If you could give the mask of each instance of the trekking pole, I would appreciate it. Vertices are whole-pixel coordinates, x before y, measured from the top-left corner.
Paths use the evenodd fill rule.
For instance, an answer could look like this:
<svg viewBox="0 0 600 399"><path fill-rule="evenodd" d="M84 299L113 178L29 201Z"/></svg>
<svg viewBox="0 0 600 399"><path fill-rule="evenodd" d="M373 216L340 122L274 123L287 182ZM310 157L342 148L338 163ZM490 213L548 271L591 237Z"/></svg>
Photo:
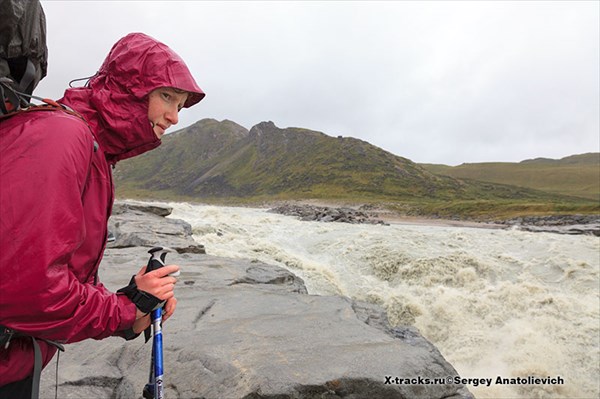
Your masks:
<svg viewBox="0 0 600 399"><path fill-rule="evenodd" d="M163 381L164 375L163 362L162 319L162 312L165 301L163 301L160 305L151 312L153 341L149 380L143 390L143 397L146 399L164 399L164 388ZM146 273L164 267L167 253L173 251L165 247L154 247L149 252L151 255L147 265ZM170 274L174 277L178 276L179 272Z"/></svg>

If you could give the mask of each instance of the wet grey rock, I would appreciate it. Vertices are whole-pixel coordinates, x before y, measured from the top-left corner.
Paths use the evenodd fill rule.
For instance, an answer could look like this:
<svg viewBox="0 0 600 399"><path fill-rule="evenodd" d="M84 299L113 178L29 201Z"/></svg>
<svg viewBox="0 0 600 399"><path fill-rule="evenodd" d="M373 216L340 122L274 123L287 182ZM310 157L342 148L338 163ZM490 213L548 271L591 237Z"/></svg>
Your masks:
<svg viewBox="0 0 600 399"><path fill-rule="evenodd" d="M307 290L303 280L284 269L275 269L269 265L258 263L260 264L253 264L245 269L246 274L230 283L230 286L238 284L249 284L253 285L262 284L286 285L290 287L290 291L305 294L307 294Z"/></svg>
<svg viewBox="0 0 600 399"><path fill-rule="evenodd" d="M534 232L545 232L561 234L578 235L589 235L600 236L600 215L553 215L551 216L535 216L515 218L499 222L500 223L520 230Z"/></svg>
<svg viewBox="0 0 600 399"><path fill-rule="evenodd" d="M146 214L148 213L164 217L169 216L172 212L172 207L161 205L155 205L139 204L128 202L115 202L112 212L112 216L127 213Z"/></svg>
<svg viewBox="0 0 600 399"><path fill-rule="evenodd" d="M250 260L224 258L184 251L168 255L167 261L182 266L177 291L177 313L163 325L166 398L183 398L417 398L473 398L463 385L401 385L386 383L386 378L444 378L458 374L436 348L413 327L390 327L385 313L379 306L342 297L307 295L303 280L281 267ZM142 338L128 342L116 337L99 341L89 340L67 346L67 351L60 356L58 398L139 398L148 377L152 342L144 343ZM114 216L120 238L127 234L134 235L134 225L148 246L112 247L107 249L100 269L100 279L111 291L123 287L149 258L148 249L158 244L174 247L170 238L187 242L181 247L188 248L194 244L185 227L153 214L139 215L140 210L129 210ZM54 397L55 366L53 362L43 371L41 397ZM163 232L159 242L150 242L158 230Z"/></svg>
<svg viewBox="0 0 600 399"><path fill-rule="evenodd" d="M343 207L337 208L307 205L301 205L285 204L271 209L270 208L269 212L281 214L288 216L294 216L304 221L335 222L339 222L355 224L380 224L387 225L384 221L372 218L370 214L360 209L359 210Z"/></svg>
<svg viewBox="0 0 600 399"><path fill-rule="evenodd" d="M204 246L195 242L191 239L192 231L191 226L185 221L174 219L168 219L163 216L169 216L173 209L168 207L136 205L125 203L116 203L114 212L109 221L109 231L114 235L115 241L107 243L108 248L152 247L158 244L174 249L179 253L193 253L202 254L206 252Z"/></svg>

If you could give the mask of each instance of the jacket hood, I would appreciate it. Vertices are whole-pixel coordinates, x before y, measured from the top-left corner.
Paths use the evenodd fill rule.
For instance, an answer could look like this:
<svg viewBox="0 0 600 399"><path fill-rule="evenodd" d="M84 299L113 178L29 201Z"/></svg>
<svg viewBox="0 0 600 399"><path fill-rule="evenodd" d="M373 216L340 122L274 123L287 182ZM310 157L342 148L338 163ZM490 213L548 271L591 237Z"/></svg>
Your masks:
<svg viewBox="0 0 600 399"><path fill-rule="evenodd" d="M119 40L112 48L99 70L84 87L67 89L63 98L59 101L71 107L83 115L89 123L106 155L107 160L112 163L135 156L159 146L161 142L154 133L148 118L148 93L160 87L172 87L190 93L183 107L189 108L201 100L205 95L195 81L183 60L167 46L151 37L141 33L132 33Z"/></svg>

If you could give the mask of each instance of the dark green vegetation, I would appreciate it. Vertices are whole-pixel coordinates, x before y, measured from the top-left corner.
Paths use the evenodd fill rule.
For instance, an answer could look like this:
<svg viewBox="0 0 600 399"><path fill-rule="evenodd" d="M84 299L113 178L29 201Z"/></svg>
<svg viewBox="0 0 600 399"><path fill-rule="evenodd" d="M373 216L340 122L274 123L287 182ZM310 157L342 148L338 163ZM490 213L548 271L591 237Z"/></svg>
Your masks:
<svg viewBox="0 0 600 399"><path fill-rule="evenodd" d="M543 187L517 186L510 179L500 182L479 181L442 175L451 167L429 165L424 167L404 158L392 154L361 140L347 137L331 137L322 133L298 128L279 129L271 122L261 122L249 131L233 122L204 119L189 127L164 137L162 145L159 149L119 164L115 174L119 197L164 199L233 204L253 204L278 200L303 199L379 204L407 214L486 219L523 215L567 213L600 213L600 205L589 198L576 197L567 188L559 194L543 191ZM599 172L596 164L596 181Z"/></svg>

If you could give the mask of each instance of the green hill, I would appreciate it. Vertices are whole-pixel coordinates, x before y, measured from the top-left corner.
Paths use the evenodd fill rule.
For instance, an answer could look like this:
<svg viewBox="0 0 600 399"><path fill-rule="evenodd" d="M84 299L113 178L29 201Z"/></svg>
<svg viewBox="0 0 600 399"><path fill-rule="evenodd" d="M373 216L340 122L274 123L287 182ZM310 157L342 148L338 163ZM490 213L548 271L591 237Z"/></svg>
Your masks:
<svg viewBox="0 0 600 399"><path fill-rule="evenodd" d="M249 131L233 122L205 119L189 127L163 137L163 145L156 150L118 164L115 174L119 196L226 203L254 203L273 200L302 199L340 200L356 203L378 203L412 214L424 214L446 216L477 217L524 213L589 212L598 210L592 202L510 185L460 179L438 174L405 158L397 156L361 140L348 137L332 137L323 133L299 128L280 129L271 122L261 122Z"/></svg>
<svg viewBox="0 0 600 399"><path fill-rule="evenodd" d="M452 167L444 165L422 164L423 167L433 173L463 179L471 179L493 183L508 184L535 189L551 193L573 196L600 201L600 153L585 153L587 154L574 155L559 159L538 158L517 163L470 163Z"/></svg>

